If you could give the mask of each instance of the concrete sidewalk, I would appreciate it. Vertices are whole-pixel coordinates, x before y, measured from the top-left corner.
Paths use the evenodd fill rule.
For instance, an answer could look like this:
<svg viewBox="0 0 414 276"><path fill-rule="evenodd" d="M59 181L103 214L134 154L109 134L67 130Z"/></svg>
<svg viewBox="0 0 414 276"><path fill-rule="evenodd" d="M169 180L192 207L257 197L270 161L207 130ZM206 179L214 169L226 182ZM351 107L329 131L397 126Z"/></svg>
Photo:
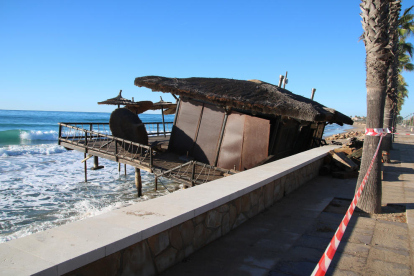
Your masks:
<svg viewBox="0 0 414 276"><path fill-rule="evenodd" d="M325 209L334 198L352 200L357 179L340 180L329 177L317 177L260 214L246 222L225 236L213 242L162 274L166 276L185 275L310 275L330 241L345 213L330 212L336 208ZM414 266L413 259L414 219L414 136L398 136L395 141L394 149L391 153L392 162L384 167L383 196L383 205L390 204L406 205L408 223L386 221L372 218L353 216L347 228L341 243L328 271L327 275L412 275Z"/></svg>

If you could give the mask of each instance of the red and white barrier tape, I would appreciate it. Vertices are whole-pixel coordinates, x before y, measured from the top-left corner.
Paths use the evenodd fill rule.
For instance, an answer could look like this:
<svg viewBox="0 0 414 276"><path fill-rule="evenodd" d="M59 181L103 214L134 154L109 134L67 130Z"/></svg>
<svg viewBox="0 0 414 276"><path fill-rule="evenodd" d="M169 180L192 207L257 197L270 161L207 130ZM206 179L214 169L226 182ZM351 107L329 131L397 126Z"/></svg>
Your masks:
<svg viewBox="0 0 414 276"><path fill-rule="evenodd" d="M378 128L369 128L365 129L365 135L372 136L380 136L381 134L386 135L386 134L397 135L414 135L414 134L406 133L393 133L387 128L388 129Z"/></svg>
<svg viewBox="0 0 414 276"><path fill-rule="evenodd" d="M331 241L320 260L311 275L314 276L321 276L325 275L330 264L338 247L344 233L353 213L362 192L364 188L373 165L379 150L383 136L381 132L380 136L380 140L378 146L374 155L371 161L370 165L354 198L343 219Z"/></svg>

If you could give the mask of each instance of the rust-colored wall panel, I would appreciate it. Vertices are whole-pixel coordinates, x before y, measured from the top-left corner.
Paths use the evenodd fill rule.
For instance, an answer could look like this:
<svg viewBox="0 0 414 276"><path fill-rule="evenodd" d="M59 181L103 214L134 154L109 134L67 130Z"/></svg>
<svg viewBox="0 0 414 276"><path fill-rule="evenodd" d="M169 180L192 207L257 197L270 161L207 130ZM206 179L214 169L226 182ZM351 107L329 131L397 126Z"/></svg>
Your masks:
<svg viewBox="0 0 414 276"><path fill-rule="evenodd" d="M223 123L224 115L225 114L224 109L217 107L213 105L205 104L199 129L196 142L193 149L192 156L198 161L212 165L214 165L216 155L217 151L218 141L220 136Z"/></svg>
<svg viewBox="0 0 414 276"><path fill-rule="evenodd" d="M232 169L236 166L236 170L241 170L241 159L243 140L244 124L246 115L241 114L236 112L232 112L228 117L220 150L217 166L221 168Z"/></svg>
<svg viewBox="0 0 414 276"><path fill-rule="evenodd" d="M245 120L244 135L243 147L242 154L242 170L250 169L265 159L268 155L268 151L270 130L270 121L266 119L258 118L259 117L246 116Z"/></svg>
<svg viewBox="0 0 414 276"><path fill-rule="evenodd" d="M176 124L174 131L174 136L172 142L172 149L173 151L183 155L191 151L196 135L203 106L203 104L195 101L186 101L182 100L180 107Z"/></svg>

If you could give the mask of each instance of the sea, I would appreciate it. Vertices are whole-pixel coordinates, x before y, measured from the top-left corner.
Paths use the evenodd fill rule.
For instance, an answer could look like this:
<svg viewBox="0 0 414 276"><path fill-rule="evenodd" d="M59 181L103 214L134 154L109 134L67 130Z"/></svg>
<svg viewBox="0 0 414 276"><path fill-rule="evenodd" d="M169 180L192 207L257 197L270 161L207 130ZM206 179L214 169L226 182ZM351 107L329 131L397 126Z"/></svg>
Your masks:
<svg viewBox="0 0 414 276"><path fill-rule="evenodd" d="M100 170L88 170L88 181L84 182L84 164L80 161L84 159L83 153L68 150L57 144L58 136L58 122L82 122L105 123L109 122L110 113L43 111L0 110L0 243L4 242L71 222L80 220L133 204L137 202L168 194L181 188L180 184L162 178L159 191L154 191L154 176L141 170L144 197L138 198L135 186L135 172L133 167L126 165L126 175L122 164L120 172L117 163L101 158L98 163L105 168ZM139 114L140 119L144 122L162 122L161 114ZM342 132L347 128L333 124L326 127L324 137ZM173 122L175 115L165 115L165 122ZM94 166L91 158L87 163L88 168Z"/></svg>

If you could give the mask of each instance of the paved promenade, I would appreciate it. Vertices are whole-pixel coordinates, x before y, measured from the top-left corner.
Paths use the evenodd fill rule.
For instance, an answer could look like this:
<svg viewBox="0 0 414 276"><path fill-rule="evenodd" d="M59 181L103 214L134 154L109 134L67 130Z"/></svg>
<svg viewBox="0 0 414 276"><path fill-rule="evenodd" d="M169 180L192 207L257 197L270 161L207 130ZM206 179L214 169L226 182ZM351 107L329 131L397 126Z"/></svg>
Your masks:
<svg viewBox="0 0 414 276"><path fill-rule="evenodd" d="M353 196L357 178L344 180L327 177L318 177L281 200L271 207L223 237L213 242L180 263L161 274L165 276L186 275L275 275L310 275L316 265L337 228ZM406 206L407 223L388 221L354 215L347 228L341 243L328 271L327 275L414 275L413 249L414 229L414 136L398 136L395 141L394 148L391 152L391 163L384 166L383 197L383 205L394 204ZM326 209L335 197L337 199ZM344 203L348 204L344 210Z"/></svg>

